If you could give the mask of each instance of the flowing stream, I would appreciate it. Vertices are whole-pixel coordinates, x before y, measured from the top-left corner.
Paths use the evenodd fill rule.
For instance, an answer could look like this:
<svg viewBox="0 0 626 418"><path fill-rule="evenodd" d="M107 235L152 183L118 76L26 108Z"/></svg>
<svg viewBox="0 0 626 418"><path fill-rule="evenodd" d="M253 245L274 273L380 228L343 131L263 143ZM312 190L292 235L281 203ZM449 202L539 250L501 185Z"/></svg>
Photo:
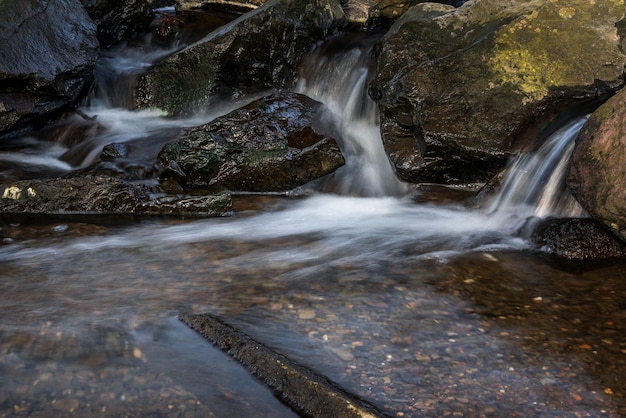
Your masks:
<svg viewBox="0 0 626 418"><path fill-rule="evenodd" d="M595 266L565 265L534 249L516 231L530 217L583 215L562 185L569 152L585 118L577 119L553 134L537 152L512 160L498 196L484 209L469 209L442 192L431 199L416 199L394 176L379 139L377 108L367 95L369 45L361 42L340 48L321 45L307 60L296 90L327 104L328 125L338 135L347 163L328 184L309 197L294 199L278 196L243 196L237 199L235 217L187 221L158 219L128 223L74 219L38 219L26 222L2 221L0 301L0 416L259 416L297 416L234 362L176 320L179 312L213 313L298 362L316 370L393 416L619 416L624 412L619 371L626 343L619 319L624 317L623 262ZM4 178L58 174L84 167L96 160L102 147L110 142L148 143L151 153L165 142L169 131L199 125L240 105L232 102L201 112L195 119L169 120L154 112L124 110L125 90L112 93L107 83L81 112L89 118L96 117L103 129L88 143L52 143L36 138L21 138L0 150L0 172ZM102 60L111 83L144 67L160 53L125 49Z"/></svg>

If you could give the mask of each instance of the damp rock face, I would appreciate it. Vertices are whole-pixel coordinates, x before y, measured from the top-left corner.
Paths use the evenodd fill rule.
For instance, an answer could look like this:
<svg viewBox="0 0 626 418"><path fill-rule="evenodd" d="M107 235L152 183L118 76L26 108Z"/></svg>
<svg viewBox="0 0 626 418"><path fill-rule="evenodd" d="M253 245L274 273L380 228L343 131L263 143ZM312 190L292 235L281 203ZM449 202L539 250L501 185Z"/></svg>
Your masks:
<svg viewBox="0 0 626 418"><path fill-rule="evenodd" d="M625 7L622 1L607 0L563 2L559 0L471 0L457 8L436 3L421 3L411 8L398 19L384 37L378 49L377 79L371 89L382 113L382 135L385 148L400 177L409 182L427 181L449 183L484 181L492 176L503 164L508 153L535 141L544 126L571 107L605 100L622 86L625 56L620 47L620 38L616 24L623 19Z"/></svg>
<svg viewBox="0 0 626 418"><path fill-rule="evenodd" d="M568 185L576 199L589 214L616 233L621 239L626 241L626 136L624 132L626 128L626 91L622 90L594 112L582 129L577 138L573 154L570 161L570 168L568 178Z"/></svg>
<svg viewBox="0 0 626 418"><path fill-rule="evenodd" d="M211 97L233 98L248 94L256 94L277 89L290 87L293 83L302 57L319 41L332 34L345 25L345 15L339 0L318 0L304 2L300 0L279 0L270 2L242 16L158 64L138 79L135 104L140 108L158 108L174 116L190 115L205 108Z"/></svg>
<svg viewBox="0 0 626 418"><path fill-rule="evenodd" d="M38 127L58 116L60 112L72 106L85 94L93 79L92 73L98 53L98 42L96 38L96 27L78 0L25 0L0 2L0 136L13 130Z"/></svg>
<svg viewBox="0 0 626 418"><path fill-rule="evenodd" d="M303 95L291 93L271 95L258 100L215 120L208 124L192 129L180 138L167 144L161 151L157 159L165 167L171 167L174 162L176 169L168 170L172 175L166 175L167 179L174 179L184 187L190 189L211 186L240 191L263 192L289 190L330 173L346 163L335 140L315 132L313 125L321 109L321 104Z"/></svg>

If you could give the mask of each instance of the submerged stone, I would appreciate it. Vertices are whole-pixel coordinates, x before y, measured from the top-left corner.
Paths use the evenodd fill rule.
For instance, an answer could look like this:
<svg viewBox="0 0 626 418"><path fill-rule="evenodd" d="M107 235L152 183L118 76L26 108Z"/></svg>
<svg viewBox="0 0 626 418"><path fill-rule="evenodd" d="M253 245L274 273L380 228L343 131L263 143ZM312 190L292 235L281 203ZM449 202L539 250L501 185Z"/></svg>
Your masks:
<svg viewBox="0 0 626 418"><path fill-rule="evenodd" d="M245 366L262 381L279 393L282 399L297 411L309 417L377 418L386 416L378 409L344 390L326 377L295 363L285 356L276 352L237 329L227 324L217 317L209 314L198 315L192 314L179 315L180 320L219 348L233 357Z"/></svg>

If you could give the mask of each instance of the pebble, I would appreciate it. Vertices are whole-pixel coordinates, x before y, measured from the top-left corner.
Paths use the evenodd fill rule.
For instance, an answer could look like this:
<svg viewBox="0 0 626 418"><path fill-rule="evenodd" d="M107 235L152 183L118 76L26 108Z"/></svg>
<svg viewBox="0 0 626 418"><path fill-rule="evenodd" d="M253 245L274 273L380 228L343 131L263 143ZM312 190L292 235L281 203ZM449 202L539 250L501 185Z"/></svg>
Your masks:
<svg viewBox="0 0 626 418"><path fill-rule="evenodd" d="M346 362L351 362L355 360L355 359L354 355L350 352L346 350L338 348L331 347L330 350L332 352L342 360Z"/></svg>
<svg viewBox="0 0 626 418"><path fill-rule="evenodd" d="M72 413L73 412L79 407L79 401L76 399L60 399L52 402L52 406L56 409L60 411Z"/></svg>
<svg viewBox="0 0 626 418"><path fill-rule="evenodd" d="M301 309L299 310L298 311L298 315L300 319L307 320L314 319L316 316L316 311L312 309Z"/></svg>

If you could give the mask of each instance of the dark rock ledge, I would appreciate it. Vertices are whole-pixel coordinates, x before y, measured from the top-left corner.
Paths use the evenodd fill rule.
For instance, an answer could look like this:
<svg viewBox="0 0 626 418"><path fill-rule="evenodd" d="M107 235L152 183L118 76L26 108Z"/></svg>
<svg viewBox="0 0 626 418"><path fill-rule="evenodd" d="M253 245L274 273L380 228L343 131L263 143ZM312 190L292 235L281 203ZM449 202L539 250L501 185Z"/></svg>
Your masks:
<svg viewBox="0 0 626 418"><path fill-rule="evenodd" d="M192 216L196 217L229 215L232 211L232 202L230 194L225 192L206 196L168 195L158 193L146 184L130 183L119 179L95 176L68 178L22 180L0 187L0 213L7 214L25 213L47 215L135 215Z"/></svg>
<svg viewBox="0 0 626 418"><path fill-rule="evenodd" d="M239 330L227 324L212 314L181 314L179 319L202 336L245 366L262 381L280 394L281 398L298 412L305 416L314 417L373 418L387 416L371 405L340 388L337 384L307 368L293 362L286 357L270 349Z"/></svg>

